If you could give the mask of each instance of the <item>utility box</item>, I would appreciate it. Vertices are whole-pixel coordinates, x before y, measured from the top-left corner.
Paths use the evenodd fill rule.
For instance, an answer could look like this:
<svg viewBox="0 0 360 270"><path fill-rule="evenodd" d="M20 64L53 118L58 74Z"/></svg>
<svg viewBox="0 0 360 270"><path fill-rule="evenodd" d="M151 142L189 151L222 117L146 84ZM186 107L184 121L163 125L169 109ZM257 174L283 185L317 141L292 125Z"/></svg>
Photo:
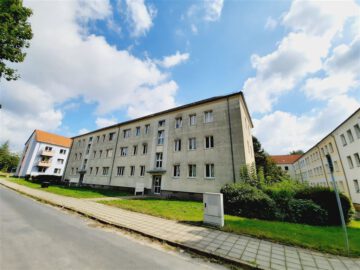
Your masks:
<svg viewBox="0 0 360 270"><path fill-rule="evenodd" d="M224 217L223 198L223 194L221 193L204 193L203 195L204 211L204 223L220 227L224 227Z"/></svg>

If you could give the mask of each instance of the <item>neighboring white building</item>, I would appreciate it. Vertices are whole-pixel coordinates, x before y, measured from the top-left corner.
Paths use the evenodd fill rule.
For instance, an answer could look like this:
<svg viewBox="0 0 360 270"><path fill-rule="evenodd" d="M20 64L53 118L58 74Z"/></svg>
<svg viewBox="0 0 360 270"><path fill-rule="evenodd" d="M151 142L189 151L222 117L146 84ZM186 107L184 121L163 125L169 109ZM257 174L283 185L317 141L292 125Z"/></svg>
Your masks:
<svg viewBox="0 0 360 270"><path fill-rule="evenodd" d="M330 155L333 162L334 170L334 177L340 191L346 194L350 197L356 208L360 210L360 135L360 108L308 151L302 155L302 157L295 162L295 170L297 179L308 182L314 186L332 186L331 181L331 176L328 163L325 155Z"/></svg>
<svg viewBox="0 0 360 270"><path fill-rule="evenodd" d="M297 179L296 176L294 163L302 156L300 155L273 155L269 157L274 161L277 166L281 167L281 169L288 173L288 174L291 178L295 180Z"/></svg>
<svg viewBox="0 0 360 270"><path fill-rule="evenodd" d="M182 192L196 196L205 192L218 192L225 184L240 181L240 167L246 164L255 164L251 132L253 126L242 92L211 98L164 111L107 127L74 137L64 179L79 182L85 185L96 185L132 188L141 183L149 193L165 195L171 195Z"/></svg>
<svg viewBox="0 0 360 270"><path fill-rule="evenodd" d="M64 171L72 141L70 138L68 138L54 134L39 130L35 130L25 144L25 147L16 171L16 176L23 177L27 175L35 176L40 174L62 176Z"/></svg>

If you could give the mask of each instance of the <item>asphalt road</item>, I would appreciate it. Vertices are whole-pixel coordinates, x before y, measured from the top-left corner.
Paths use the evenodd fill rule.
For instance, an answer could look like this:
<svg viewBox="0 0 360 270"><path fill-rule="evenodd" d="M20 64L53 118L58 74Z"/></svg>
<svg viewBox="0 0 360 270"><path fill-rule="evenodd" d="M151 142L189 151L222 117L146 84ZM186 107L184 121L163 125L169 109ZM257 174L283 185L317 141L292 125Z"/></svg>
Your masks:
<svg viewBox="0 0 360 270"><path fill-rule="evenodd" d="M187 254L178 251L165 248L159 244L155 244L148 240L119 233L118 230L107 230L94 226L95 222L79 216L41 203L0 186L0 269L5 270L20 269L18 270L45 269L53 270L60 269L109 269L113 270L122 269L186 269L227 269L220 265L208 262L199 258L193 258Z"/></svg>

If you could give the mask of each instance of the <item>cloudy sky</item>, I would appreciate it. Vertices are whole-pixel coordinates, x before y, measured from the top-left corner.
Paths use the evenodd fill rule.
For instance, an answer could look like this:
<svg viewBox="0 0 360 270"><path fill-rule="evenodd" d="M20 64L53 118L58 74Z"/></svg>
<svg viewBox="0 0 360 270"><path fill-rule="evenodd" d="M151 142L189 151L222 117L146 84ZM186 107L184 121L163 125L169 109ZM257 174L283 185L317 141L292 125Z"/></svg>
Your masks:
<svg viewBox="0 0 360 270"><path fill-rule="evenodd" d="M15 82L0 81L2 108L0 118L1 123L0 142L10 139L12 150L21 150L25 141L34 129L41 129L67 136L72 136L129 119L205 98L243 90L255 124L254 133L270 154L283 154L295 149L308 149L358 108L360 103L360 3L355 1L234 1L218 0L175 1L135 0L89 0L37 1L25 1L25 5L33 9L31 20L34 34L25 62L15 66L21 74L21 79Z"/></svg>

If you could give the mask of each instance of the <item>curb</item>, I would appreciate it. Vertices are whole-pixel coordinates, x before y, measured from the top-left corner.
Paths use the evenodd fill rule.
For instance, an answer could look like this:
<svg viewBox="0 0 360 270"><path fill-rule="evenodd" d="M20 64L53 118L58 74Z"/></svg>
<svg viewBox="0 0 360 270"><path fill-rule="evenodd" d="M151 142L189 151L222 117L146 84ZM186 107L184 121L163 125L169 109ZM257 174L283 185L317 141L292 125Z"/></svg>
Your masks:
<svg viewBox="0 0 360 270"><path fill-rule="evenodd" d="M1 185L20 194L21 194L36 200L37 201L51 205L60 208L68 210L104 224L112 226L126 231L133 232L140 235L163 242L171 246L172 246L184 249L205 257L211 258L228 263L241 267L245 269L253 270L266 270L269 268L259 268L259 266L250 264L242 261L234 260L228 257L224 257L216 254L203 251L186 245L157 237L150 234L145 233L138 230L129 228L118 224L113 223L104 219L102 219L93 215L77 210L73 208L61 205L35 196L19 190L15 188L7 186L6 184L0 182L0 186Z"/></svg>

